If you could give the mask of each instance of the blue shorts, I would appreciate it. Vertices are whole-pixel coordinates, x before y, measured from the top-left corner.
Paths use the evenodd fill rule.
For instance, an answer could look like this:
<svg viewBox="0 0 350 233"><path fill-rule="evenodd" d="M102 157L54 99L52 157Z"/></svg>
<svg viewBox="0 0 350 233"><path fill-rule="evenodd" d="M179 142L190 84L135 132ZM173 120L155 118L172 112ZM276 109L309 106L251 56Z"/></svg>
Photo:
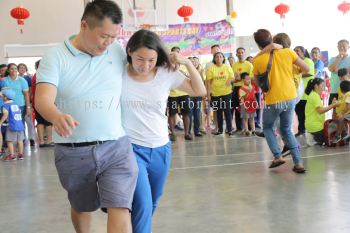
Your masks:
<svg viewBox="0 0 350 233"><path fill-rule="evenodd" d="M127 137L123 137L118 140L108 141L102 144L90 146L78 147L71 147L60 145L55 145L55 163L61 184L68 193L68 198L72 208L80 212L87 212L94 211L101 207L110 208L126 208L131 210L132 202L137 179L138 168L131 144Z"/></svg>

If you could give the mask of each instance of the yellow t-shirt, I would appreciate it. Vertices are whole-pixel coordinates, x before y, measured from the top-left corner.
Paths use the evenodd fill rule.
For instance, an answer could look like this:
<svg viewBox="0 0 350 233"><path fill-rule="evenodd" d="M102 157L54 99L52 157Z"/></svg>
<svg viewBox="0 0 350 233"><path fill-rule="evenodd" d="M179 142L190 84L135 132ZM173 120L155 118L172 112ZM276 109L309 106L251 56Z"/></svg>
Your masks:
<svg viewBox="0 0 350 233"><path fill-rule="evenodd" d="M296 65L293 65L293 77L296 88L298 88L300 84L302 77L301 69Z"/></svg>
<svg viewBox="0 0 350 233"><path fill-rule="evenodd" d="M186 92L181 91L177 89L170 89L170 93L169 96L172 97L176 97L188 95ZM188 75L188 71L187 69L184 65L180 65L179 70L180 71L184 74L185 74L186 77L188 77L189 73Z"/></svg>
<svg viewBox="0 0 350 233"><path fill-rule="evenodd" d="M314 133L323 130L324 126L325 116L324 112L323 114L318 113L317 110L318 107L323 107L323 104L319 94L313 91L309 94L309 95L307 99L305 110L305 127L309 133Z"/></svg>
<svg viewBox="0 0 350 233"><path fill-rule="evenodd" d="M304 58L304 62L309 66L309 70L308 74L312 76L304 78L302 78L302 79L304 86L304 93L302 97L301 96L301 100L307 100L307 95L305 94L305 90L307 86L309 81L314 78L315 68L314 70L314 65L313 61L309 58Z"/></svg>
<svg viewBox="0 0 350 233"><path fill-rule="evenodd" d="M338 96L338 99L340 102L341 103L339 107L336 108L336 112L337 114L341 114L342 112L345 108L347 104L350 104L350 91L346 93L341 95L342 96ZM348 111L343 115L346 115L350 113L350 109L349 111Z"/></svg>
<svg viewBox="0 0 350 233"><path fill-rule="evenodd" d="M212 80L211 83L211 92L212 96L223 96L232 93L232 86L230 85L227 86L226 83L229 79L234 77L234 73L229 65L224 64L221 66L213 65L209 68L208 69L206 74L207 78L207 80Z"/></svg>
<svg viewBox="0 0 350 233"><path fill-rule="evenodd" d="M241 63L241 62L238 61L233 64L232 69L234 73L238 73L240 74L244 72L247 72L252 78L253 74L253 66L249 61L245 61ZM236 82L235 81L234 86L241 86L243 85L243 81L241 80L241 81Z"/></svg>
<svg viewBox="0 0 350 233"><path fill-rule="evenodd" d="M297 93L296 88L293 77L293 65L298 58L297 54L292 50L288 48L276 50L274 52L271 70L270 70L269 74L269 78L270 88L265 97L266 104L270 105L289 100L293 99L297 97ZM265 53L256 57L253 62L254 71L254 75L263 74L266 70L269 59L270 53Z"/></svg>

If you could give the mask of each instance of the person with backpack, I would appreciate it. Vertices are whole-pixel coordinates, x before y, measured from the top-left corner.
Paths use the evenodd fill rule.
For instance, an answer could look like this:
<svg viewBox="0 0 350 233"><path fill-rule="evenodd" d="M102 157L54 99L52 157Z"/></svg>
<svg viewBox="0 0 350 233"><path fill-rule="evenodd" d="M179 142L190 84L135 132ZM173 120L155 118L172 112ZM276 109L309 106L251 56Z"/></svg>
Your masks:
<svg viewBox="0 0 350 233"><path fill-rule="evenodd" d="M25 139L24 130L24 124L22 119L22 115L20 107L12 100L15 99L16 94L14 90L7 88L3 88L2 92L4 103L2 107L2 112L3 114L0 120L0 126L7 120L8 125L6 133L6 138L7 146L9 150L9 154L1 159L4 161L23 160L24 158L23 152L24 150L23 140ZM16 142L18 146L18 155L15 155L14 145Z"/></svg>
<svg viewBox="0 0 350 233"><path fill-rule="evenodd" d="M314 78L309 81L305 90L306 95L308 96L305 109L305 125L307 132L311 134L318 145L323 145L325 142L324 124L325 118L325 113L329 111L334 108L338 107L341 103L334 99L331 105L324 107L322 102L321 95L325 87L325 83L323 79L319 78Z"/></svg>
<svg viewBox="0 0 350 233"><path fill-rule="evenodd" d="M265 102L266 106L263 112L263 128L265 137L270 149L273 154L274 158L269 168L275 168L285 163L285 160L282 159L282 152L278 144L274 131L274 126L277 119L280 118L280 132L290 149L294 164L293 171L297 173L305 173L305 169L303 163L297 141L292 132L292 124L297 95L297 91L293 79L293 64L299 65L303 72L308 72L309 68L302 59L298 57L296 53L288 48L283 49L276 50L272 53L264 53L255 57L253 62L254 64L254 73L256 80L260 81L259 75L260 75L267 71L270 58L271 60L271 68L268 75L269 85L269 89L265 94ZM254 33L254 39L260 50L263 50L264 48L272 43L272 35L267 29L260 29Z"/></svg>
<svg viewBox="0 0 350 233"><path fill-rule="evenodd" d="M240 74L241 81L242 79L243 83L239 90L240 112L240 115L243 120L243 124L244 128L242 134L246 136L250 136L251 134L255 137L255 125L254 120L256 111L258 107L258 103L255 95L256 91L255 92L256 88L252 85L251 80L251 78L247 72L244 72ZM251 127L252 132L249 131L248 124L248 120L249 121L250 129Z"/></svg>

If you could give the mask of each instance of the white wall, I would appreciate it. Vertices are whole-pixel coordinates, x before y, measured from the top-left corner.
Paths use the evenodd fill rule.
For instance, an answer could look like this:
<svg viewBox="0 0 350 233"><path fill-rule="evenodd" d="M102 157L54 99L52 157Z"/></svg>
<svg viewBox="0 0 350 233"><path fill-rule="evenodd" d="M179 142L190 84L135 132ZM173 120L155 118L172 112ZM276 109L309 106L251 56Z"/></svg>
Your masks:
<svg viewBox="0 0 350 233"><path fill-rule="evenodd" d="M0 63L6 62L4 51L4 44L37 44L58 43L64 40L67 35L73 34L78 32L80 19L84 8L84 0L0 0L0 20L1 24L0 49ZM197 0L176 1L172 0L167 0L167 12L169 24L183 23L183 19L177 15L177 9L184 4L191 5L195 11L191 17L191 22L213 22L225 18L226 14L226 0L220 0L216 1L208 0L203 1ZM19 27L14 19L10 15L10 10L19 5L24 5L31 13L30 18L25 21L24 30L23 34L19 34ZM40 56L43 50L34 50L30 56ZM115 0L120 6L122 0ZM23 56L28 56L28 48ZM215 9L215 13L210 13L212 9ZM22 52L18 51L16 56Z"/></svg>
<svg viewBox="0 0 350 233"><path fill-rule="evenodd" d="M285 25L282 29L280 18L274 11L274 7L280 3L280 0L233 0L235 10L238 12L238 16L235 20L235 30L237 36L250 36L259 28L267 28L274 34L283 31L289 34L292 39L292 47L298 45L302 45L309 49L314 46L318 46L323 50L330 50L330 56L334 56L337 52L336 45L337 41L343 38L349 39L350 31L350 27L348 27L350 20L350 15L344 16L337 10L337 6L342 1L328 0L319 1L317 0L284 0L283 2L290 6L290 11L286 16ZM41 44L61 42L66 36L75 33L79 30L79 23L83 10L84 0L0 0L0 20L1 24L0 49L0 62L4 61L3 54L3 48L4 44ZM177 9L183 4L191 5L194 9L194 13L191 17L191 22L213 22L225 18L226 14L226 0L168 0L167 12L169 24L183 23L182 19L177 14ZM25 22L24 33L22 36L19 32L19 28L15 20L10 17L9 13L11 9L19 4L23 5L31 11L31 17ZM114 0L120 3L122 0Z"/></svg>
<svg viewBox="0 0 350 233"><path fill-rule="evenodd" d="M0 20L1 24L0 26L1 30L0 43L0 63L5 62L4 47L5 44L42 44L58 42L62 41L67 35L75 33L79 28L80 24L79 24L83 9L83 0L15 0L17 1L9 0L0 0ZM17 21L10 16L10 10L19 5L24 5L31 13L30 18L25 21L24 30L23 34L19 34L19 25L17 25Z"/></svg>
<svg viewBox="0 0 350 233"><path fill-rule="evenodd" d="M238 16L235 22L237 26L235 27L237 35L252 35L258 28L265 28L269 30L274 34L281 32L285 32L290 35L292 42L292 49L296 46L301 45L311 50L312 47L317 46L324 50L330 50L330 56L335 56L337 52L337 41L344 38L350 40L350 27L348 26L350 21L350 15L343 16L336 8L343 1L327 0L283 0L282 2L290 6L290 11L286 16L284 28L281 25L279 15L274 12L274 8L282 1L278 0L235 0L234 3Z"/></svg>

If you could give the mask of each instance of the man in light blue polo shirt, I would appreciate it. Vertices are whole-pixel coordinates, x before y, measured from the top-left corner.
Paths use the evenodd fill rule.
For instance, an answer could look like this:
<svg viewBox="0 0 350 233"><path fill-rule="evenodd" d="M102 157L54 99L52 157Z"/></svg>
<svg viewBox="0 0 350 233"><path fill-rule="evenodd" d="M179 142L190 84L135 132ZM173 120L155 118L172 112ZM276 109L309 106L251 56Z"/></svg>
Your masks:
<svg viewBox="0 0 350 233"><path fill-rule="evenodd" d="M71 216L76 232L90 232L91 218L91 212L103 207L108 209L108 232L131 232L131 226L130 213L133 195L136 183L138 169L131 145L123 130L121 120L120 99L125 53L119 44L113 43L120 28L122 13L117 4L109 0L93 1L87 4L83 15L79 34L68 38L60 45L50 50L41 61L37 74L37 81L35 106L39 113L47 120L52 123L55 130L53 137L56 144L55 151L55 163L62 186L67 190L71 208Z"/></svg>
<svg viewBox="0 0 350 233"><path fill-rule="evenodd" d="M347 40L343 39L338 42L338 49L339 53L336 57L332 57L329 62L328 68L331 72L330 83L331 87L329 101L329 106L332 102L333 98L339 99L338 98L338 91L340 84L340 80L337 73L339 69L343 68L350 69L350 58L347 53L347 52L349 48L349 43Z"/></svg>

